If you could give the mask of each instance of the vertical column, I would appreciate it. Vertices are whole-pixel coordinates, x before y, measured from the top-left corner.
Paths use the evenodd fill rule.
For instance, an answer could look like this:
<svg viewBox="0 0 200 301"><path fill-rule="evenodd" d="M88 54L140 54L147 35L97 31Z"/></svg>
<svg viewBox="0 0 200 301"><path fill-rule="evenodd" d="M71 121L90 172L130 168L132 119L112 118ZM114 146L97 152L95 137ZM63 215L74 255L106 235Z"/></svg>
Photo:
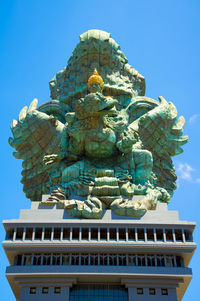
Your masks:
<svg viewBox="0 0 200 301"><path fill-rule="evenodd" d="M146 243L147 241L147 230L148 229L144 228L144 237Z"/></svg>
<svg viewBox="0 0 200 301"><path fill-rule="evenodd" d="M100 227L98 227L98 241L100 241Z"/></svg>
<svg viewBox="0 0 200 301"><path fill-rule="evenodd" d="M24 241L25 240L26 228L27 227L24 227L22 239Z"/></svg>
<svg viewBox="0 0 200 301"><path fill-rule="evenodd" d="M83 240L82 239L82 227L79 227L79 241Z"/></svg>
<svg viewBox="0 0 200 301"><path fill-rule="evenodd" d="M148 266L147 255L145 253L145 266Z"/></svg>
<svg viewBox="0 0 200 301"><path fill-rule="evenodd" d="M128 287L128 300L130 301L134 301L134 288L132 287Z"/></svg>
<svg viewBox="0 0 200 301"><path fill-rule="evenodd" d="M110 239L109 227L107 227L107 241L111 240Z"/></svg>
<svg viewBox="0 0 200 301"><path fill-rule="evenodd" d="M153 229L154 235L154 242L158 242L157 241L156 229L155 228Z"/></svg>
<svg viewBox="0 0 200 301"><path fill-rule="evenodd" d="M13 240L14 242L16 239L16 231L17 231L16 227L14 227Z"/></svg>
<svg viewBox="0 0 200 301"><path fill-rule="evenodd" d="M138 257L136 253L135 258L136 266L138 266Z"/></svg>
<svg viewBox="0 0 200 301"><path fill-rule="evenodd" d="M51 237L51 241L53 241L54 237L54 227L52 227Z"/></svg>
<svg viewBox="0 0 200 301"><path fill-rule="evenodd" d="M116 231L116 238L118 242L119 240L119 228L117 226Z"/></svg>
<svg viewBox="0 0 200 301"><path fill-rule="evenodd" d="M127 226L125 230L126 232L126 241L128 241L128 230Z"/></svg>
<svg viewBox="0 0 200 301"><path fill-rule="evenodd" d="M72 241L72 227L70 227L70 241Z"/></svg>
<svg viewBox="0 0 200 301"><path fill-rule="evenodd" d="M43 241L44 240L45 228L44 226L42 229L42 235L41 240Z"/></svg>
<svg viewBox="0 0 200 301"><path fill-rule="evenodd" d="M184 229L182 229L182 238L184 244L186 241L185 236Z"/></svg>
<svg viewBox="0 0 200 301"><path fill-rule="evenodd" d="M33 230L32 241L36 240L35 239L35 227L33 227Z"/></svg>
<svg viewBox="0 0 200 301"><path fill-rule="evenodd" d="M24 265L24 253L22 256L21 265Z"/></svg>
<svg viewBox="0 0 200 301"><path fill-rule="evenodd" d="M177 267L176 256L173 256L174 262L174 267Z"/></svg>
<svg viewBox="0 0 200 301"><path fill-rule="evenodd" d="M43 265L44 256L45 255L41 254L41 265Z"/></svg>
<svg viewBox="0 0 200 301"><path fill-rule="evenodd" d="M128 263L128 255L126 253L126 266L130 265Z"/></svg>
<svg viewBox="0 0 200 301"><path fill-rule="evenodd" d="M172 228L173 241L174 242L176 242L175 230L173 229Z"/></svg>
<svg viewBox="0 0 200 301"><path fill-rule="evenodd" d="M66 287L66 299L64 300L69 301L70 299L70 288L68 287Z"/></svg>
<svg viewBox="0 0 200 301"><path fill-rule="evenodd" d="M163 228L163 239L166 244L166 235L165 228Z"/></svg>
<svg viewBox="0 0 200 301"><path fill-rule="evenodd" d="M61 234L60 239L62 242L63 238L63 225L61 228Z"/></svg>
<svg viewBox="0 0 200 301"><path fill-rule="evenodd" d="M89 227L89 234L88 239L90 242L91 238L91 227Z"/></svg>
<svg viewBox="0 0 200 301"><path fill-rule="evenodd" d="M138 239L138 230L139 229L135 228L135 240L137 243Z"/></svg>

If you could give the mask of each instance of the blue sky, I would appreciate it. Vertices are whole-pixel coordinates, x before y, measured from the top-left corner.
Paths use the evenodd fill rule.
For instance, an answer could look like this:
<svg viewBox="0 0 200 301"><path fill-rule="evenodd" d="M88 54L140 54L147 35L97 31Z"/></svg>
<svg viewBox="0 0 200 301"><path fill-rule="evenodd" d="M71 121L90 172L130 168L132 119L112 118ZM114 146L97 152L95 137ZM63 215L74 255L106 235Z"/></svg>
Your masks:
<svg viewBox="0 0 200 301"><path fill-rule="evenodd" d="M79 35L90 29L99 29L110 32L128 59L130 64L146 77L146 96L156 99L161 95L176 105L179 116L183 115L186 119L185 134L189 135L190 141L184 148L184 153L174 158L174 163L177 169L178 179L178 187L169 206L169 210L178 210L181 219L199 223L200 165L199 154L200 144L199 140L200 122L200 100L199 93L200 79L199 75L200 65L199 57L200 49L199 31L200 27L200 2L196 0L142 0L138 1L132 0L106 0L97 1L59 0L55 1L49 0L28 0L14 1L0 1L0 61L1 71L0 75L1 91L1 152L1 220L5 219L18 218L20 209L30 207L30 201L25 198L20 181L21 177L21 161L15 159L12 155L12 150L7 141L10 134L10 126L12 119L17 119L20 109L31 102L33 98L37 97L40 104L50 99L48 83L58 71L65 67L73 49L79 41ZM194 277L183 299L184 301L191 300L199 300L199 263L200 257L197 250L190 265L193 269ZM1 248L1 300L15 300L4 275L7 260ZM199 225L194 232L194 240L199 243ZM4 231L2 225L0 230L1 242L4 238Z"/></svg>

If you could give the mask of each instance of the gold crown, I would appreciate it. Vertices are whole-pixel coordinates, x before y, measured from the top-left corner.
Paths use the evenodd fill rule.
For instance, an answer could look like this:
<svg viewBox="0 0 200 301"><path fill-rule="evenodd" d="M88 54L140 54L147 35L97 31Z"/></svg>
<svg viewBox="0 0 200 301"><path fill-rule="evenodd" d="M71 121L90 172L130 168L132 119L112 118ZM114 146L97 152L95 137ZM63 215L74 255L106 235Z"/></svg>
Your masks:
<svg viewBox="0 0 200 301"><path fill-rule="evenodd" d="M99 75L95 67L93 74L89 77L88 82L88 87L90 87L91 83L97 83L95 82L99 83L100 87L103 88L104 84L102 77Z"/></svg>

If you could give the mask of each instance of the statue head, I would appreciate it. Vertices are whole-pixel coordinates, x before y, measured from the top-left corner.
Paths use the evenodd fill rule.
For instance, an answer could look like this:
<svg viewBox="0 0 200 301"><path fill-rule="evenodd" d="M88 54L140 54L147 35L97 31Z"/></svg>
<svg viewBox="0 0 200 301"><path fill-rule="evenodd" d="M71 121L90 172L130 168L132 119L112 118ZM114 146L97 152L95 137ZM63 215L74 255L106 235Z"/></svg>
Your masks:
<svg viewBox="0 0 200 301"><path fill-rule="evenodd" d="M92 75L89 77L88 84L89 91L92 93L101 92L103 88L104 84L102 77L99 75L96 69L96 67Z"/></svg>

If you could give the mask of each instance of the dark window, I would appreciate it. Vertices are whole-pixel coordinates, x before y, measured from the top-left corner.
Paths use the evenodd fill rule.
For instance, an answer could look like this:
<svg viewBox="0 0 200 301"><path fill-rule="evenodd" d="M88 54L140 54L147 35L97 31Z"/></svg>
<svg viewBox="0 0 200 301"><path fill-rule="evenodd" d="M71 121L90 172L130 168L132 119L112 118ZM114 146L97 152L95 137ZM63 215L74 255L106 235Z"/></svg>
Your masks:
<svg viewBox="0 0 200 301"><path fill-rule="evenodd" d="M166 289L161 289L162 296L163 295L168 295L168 290Z"/></svg>
<svg viewBox="0 0 200 301"><path fill-rule="evenodd" d="M177 256L176 259L177 267L181 267L182 265L182 258L179 256Z"/></svg>
<svg viewBox="0 0 200 301"><path fill-rule="evenodd" d="M163 229L156 229L156 236L158 241L163 241Z"/></svg>
<svg viewBox="0 0 200 301"><path fill-rule="evenodd" d="M125 240L126 238L126 230L123 228L119 228L119 240Z"/></svg>
<svg viewBox="0 0 200 301"><path fill-rule="evenodd" d="M103 240L107 240L107 229L105 228L100 228L100 239Z"/></svg>
<svg viewBox="0 0 200 301"><path fill-rule="evenodd" d="M192 234L190 230L184 230L185 237L186 241L192 241Z"/></svg>
<svg viewBox="0 0 200 301"><path fill-rule="evenodd" d="M60 294L61 290L61 288L59 287L55 287L54 290L55 295L56 294Z"/></svg>
<svg viewBox="0 0 200 301"><path fill-rule="evenodd" d="M44 235L44 239L50 240L51 238L52 228L45 228Z"/></svg>
<svg viewBox="0 0 200 301"><path fill-rule="evenodd" d="M26 228L26 232L25 237L26 240L32 240L33 230L33 228Z"/></svg>
<svg viewBox="0 0 200 301"><path fill-rule="evenodd" d="M152 229L147 229L147 240L154 241L154 230Z"/></svg>
<svg viewBox="0 0 200 301"><path fill-rule="evenodd" d="M144 240L144 229L139 229L137 230L138 234L138 240Z"/></svg>
<svg viewBox="0 0 200 301"><path fill-rule="evenodd" d="M79 228L73 228L72 231L72 239L77 240L79 239Z"/></svg>
<svg viewBox="0 0 200 301"><path fill-rule="evenodd" d="M182 230L178 229L175 229L175 233L176 241L183 241L182 236Z"/></svg>
<svg viewBox="0 0 200 301"><path fill-rule="evenodd" d="M87 228L82 228L82 239L87 240L88 240L89 233L89 229Z"/></svg>
<svg viewBox="0 0 200 301"><path fill-rule="evenodd" d="M63 228L63 239L69 240L70 238L70 228Z"/></svg>
<svg viewBox="0 0 200 301"><path fill-rule="evenodd" d="M42 294L48 294L48 287L43 287L42 290Z"/></svg>
<svg viewBox="0 0 200 301"><path fill-rule="evenodd" d="M96 240L98 240L98 229L96 228L91 228L91 239Z"/></svg>
<svg viewBox="0 0 200 301"><path fill-rule="evenodd" d="M110 236L110 240L116 240L116 228L110 228L109 231Z"/></svg>
<svg viewBox="0 0 200 301"><path fill-rule="evenodd" d="M54 240L57 240L55 239L60 240L61 233L61 229L59 228L54 228Z"/></svg>
<svg viewBox="0 0 200 301"><path fill-rule="evenodd" d="M36 288L35 287L31 287L29 291L30 294L36 294Z"/></svg>
<svg viewBox="0 0 200 301"><path fill-rule="evenodd" d="M143 293L143 288L137 288L137 294L142 295Z"/></svg>
<svg viewBox="0 0 200 301"><path fill-rule="evenodd" d="M128 239L131 240L135 240L135 229L129 228L128 231Z"/></svg>
<svg viewBox="0 0 200 301"><path fill-rule="evenodd" d="M21 240L23 237L24 228L17 228L16 235L16 239L17 239Z"/></svg>
<svg viewBox="0 0 200 301"><path fill-rule="evenodd" d="M22 255L17 255L16 260L16 265L21 265L22 261Z"/></svg>
<svg viewBox="0 0 200 301"><path fill-rule="evenodd" d="M40 240L42 237L42 228L36 228L35 231L35 239L36 239Z"/></svg>
<svg viewBox="0 0 200 301"><path fill-rule="evenodd" d="M173 241L173 238L172 229L165 229L166 236L166 240L169 241Z"/></svg>
<svg viewBox="0 0 200 301"><path fill-rule="evenodd" d="M151 295L155 295L155 289L153 288L149 288L149 294Z"/></svg>
<svg viewBox="0 0 200 301"><path fill-rule="evenodd" d="M12 228L10 228L6 230L6 240L12 240L13 239L14 229Z"/></svg>

